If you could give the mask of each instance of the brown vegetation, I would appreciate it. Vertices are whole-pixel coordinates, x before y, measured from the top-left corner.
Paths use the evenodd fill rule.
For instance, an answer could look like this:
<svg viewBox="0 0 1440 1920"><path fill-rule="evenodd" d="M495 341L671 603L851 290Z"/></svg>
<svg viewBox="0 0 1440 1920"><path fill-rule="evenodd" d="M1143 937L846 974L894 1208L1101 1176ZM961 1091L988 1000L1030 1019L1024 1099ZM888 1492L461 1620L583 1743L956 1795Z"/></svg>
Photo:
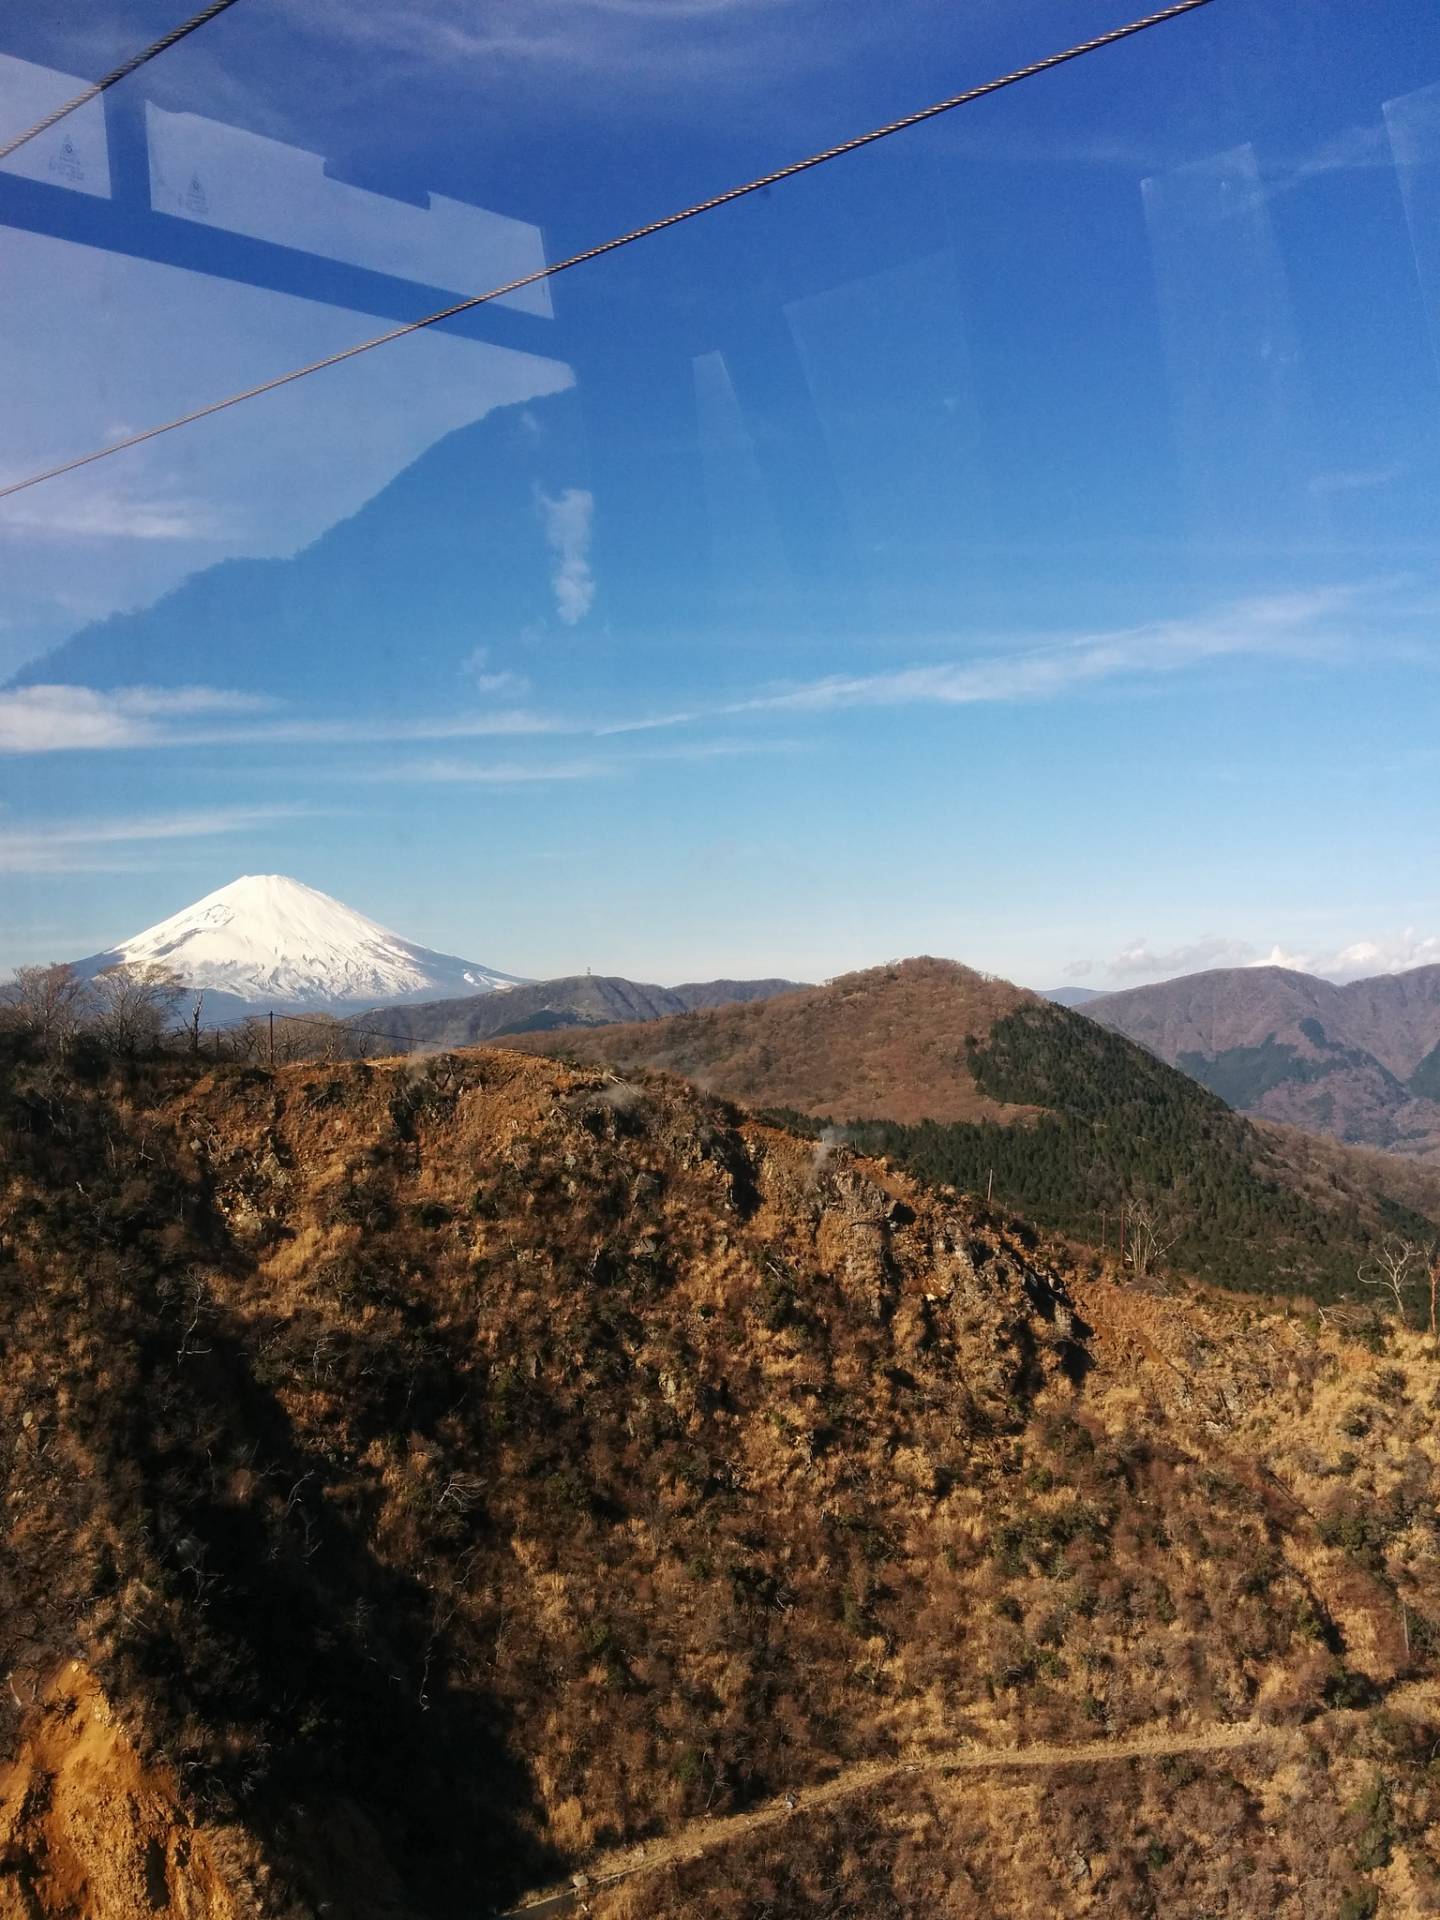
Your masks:
<svg viewBox="0 0 1440 1920"><path fill-rule="evenodd" d="M9 1531L0 1572L5 1750L22 1756L0 1793L0 1915L139 1920L155 1841L172 1910L199 1915L469 1916L693 1824L805 1798L850 1769L876 1764L874 1784L603 1893L595 1912L730 1916L1201 1912L1311 1916L1436 1910L1440 1536L1435 1529L1440 1365L1428 1339L1369 1318L1360 1337L1250 1302L1123 1288L1015 1222L677 1087L500 1053L268 1070L171 1062L79 1078L46 1061L12 1063L0 1081L3 1496ZM75 1820L43 1813L69 1734L103 1722L114 1731L94 1792L138 1809L110 1825L106 1891L81 1896L55 1866ZM1159 1737L1150 1757L1003 1777L888 1773L894 1762L968 1746L1075 1748ZM1164 1749L1258 1722L1278 1740L1211 1758Z"/></svg>
<svg viewBox="0 0 1440 1920"><path fill-rule="evenodd" d="M504 1044L629 1071L641 1065L669 1071L753 1108L789 1109L838 1118L881 1117L897 1120L1023 1120L1033 1109L992 1100L977 1088L967 1057L967 1039L983 1038L996 1020L1035 1000L1023 990L950 961L920 957L842 977L830 983L770 999L633 1025L515 1036Z"/></svg>
<svg viewBox="0 0 1440 1920"><path fill-rule="evenodd" d="M169 1911L181 1920L239 1920L249 1909L246 1896L251 1864L244 1832L221 1835L196 1828L173 1775L163 1764L143 1762L91 1676L76 1662L69 1662L35 1700L18 1750L0 1772L0 1920L33 1920L36 1915L64 1915L86 1920Z"/></svg>

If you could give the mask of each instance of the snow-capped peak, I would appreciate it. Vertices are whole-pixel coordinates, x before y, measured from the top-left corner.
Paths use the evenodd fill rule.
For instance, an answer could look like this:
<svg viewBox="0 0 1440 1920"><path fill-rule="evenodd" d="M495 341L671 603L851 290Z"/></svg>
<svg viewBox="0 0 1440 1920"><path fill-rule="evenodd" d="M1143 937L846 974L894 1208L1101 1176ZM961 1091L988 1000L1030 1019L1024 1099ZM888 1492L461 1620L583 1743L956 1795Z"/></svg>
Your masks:
<svg viewBox="0 0 1440 1920"><path fill-rule="evenodd" d="M86 973L117 963L165 965L189 986L274 1009L312 1007L338 1011L387 1002L481 993L516 984L516 978L474 962L416 945L316 889L283 875L246 875L81 965Z"/></svg>

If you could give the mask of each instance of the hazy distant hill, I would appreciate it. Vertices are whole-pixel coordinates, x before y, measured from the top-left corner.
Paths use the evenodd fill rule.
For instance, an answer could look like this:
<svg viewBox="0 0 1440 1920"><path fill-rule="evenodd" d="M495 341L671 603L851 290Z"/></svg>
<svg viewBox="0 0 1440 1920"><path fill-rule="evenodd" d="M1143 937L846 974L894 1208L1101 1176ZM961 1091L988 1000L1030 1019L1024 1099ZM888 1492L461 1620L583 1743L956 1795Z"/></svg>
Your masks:
<svg viewBox="0 0 1440 1920"><path fill-rule="evenodd" d="M353 1017L349 1024L363 1034L366 1027L377 1029L376 1052L395 1052L394 1041L409 1041L417 1046L457 1047L526 1033L655 1020L697 1009L751 1001L796 991L796 983L778 979L749 981L719 980L667 988L612 976L586 975L559 978L513 988L498 994L475 994L418 1004L382 1006Z"/></svg>
<svg viewBox="0 0 1440 1920"><path fill-rule="evenodd" d="M1059 1005L1070 1007L1078 1007L1105 996L1103 990L1076 986L1064 986L1040 990L1043 997Z"/></svg>
<svg viewBox="0 0 1440 1920"><path fill-rule="evenodd" d="M1178 1235L1176 1258L1190 1270L1225 1284L1331 1293L1348 1291L1374 1237L1393 1225L1427 1238L1440 1218L1440 1177L1387 1178L1384 1161L1327 1145L1320 1154L1282 1128L1257 1129L1189 1077L1081 1014L950 962L919 958L765 1001L633 1025L517 1037L513 1044L631 1073L647 1068L668 1071L754 1108L841 1126L851 1142L889 1156L933 1183L982 1192L992 1177L997 1196L1038 1222L1098 1245L1114 1238L1119 1207L1139 1201L1158 1209Z"/></svg>
<svg viewBox="0 0 1440 1920"><path fill-rule="evenodd" d="M1440 965L1338 985L1301 973L1274 967L1215 970L1105 996L1085 1003L1086 1015L1132 1038L1210 1087L1237 1109L1288 1122L1348 1142L1440 1160Z"/></svg>

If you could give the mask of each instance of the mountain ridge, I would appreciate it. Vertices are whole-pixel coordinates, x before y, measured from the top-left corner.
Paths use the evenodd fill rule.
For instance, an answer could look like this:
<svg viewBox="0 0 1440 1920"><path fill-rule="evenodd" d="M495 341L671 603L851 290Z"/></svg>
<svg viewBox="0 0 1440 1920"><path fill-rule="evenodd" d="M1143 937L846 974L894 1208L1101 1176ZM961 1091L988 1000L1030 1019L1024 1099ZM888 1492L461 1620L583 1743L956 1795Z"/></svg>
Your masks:
<svg viewBox="0 0 1440 1920"><path fill-rule="evenodd" d="M1291 969L1268 967L1212 970L1110 994L1082 1005L1083 1015L1129 1037L1216 1091L1238 1110L1293 1124L1341 1141L1440 1161L1440 964L1339 984Z"/></svg>
<svg viewBox="0 0 1440 1920"><path fill-rule="evenodd" d="M870 969L800 993L636 1025L516 1035L499 1044L632 1075L656 1072L681 1078L825 1139L837 1137L894 1161L932 1184L997 1194L1037 1224L1099 1247L1143 1214L1184 1270L1222 1284L1263 1286L1332 1298L1348 1292L1375 1242L1392 1228L1428 1242L1440 1222L1440 1178L1387 1176L1372 1156L1353 1163L1338 1144L1320 1154L1278 1127L1261 1131L1214 1094L1149 1050L1071 1009L951 962L922 958Z"/></svg>
<svg viewBox="0 0 1440 1920"><path fill-rule="evenodd" d="M468 1046L538 1031L575 1030L605 1025L647 1022L677 1014L797 991L797 983L776 978L748 981L726 979L686 983L669 988L620 976L585 974L524 983L506 989L503 1000L471 994L410 1005L385 1005L349 1017L347 1024L359 1040L365 1038L367 1027L377 1028L377 1052L393 1051L396 1041L426 1048Z"/></svg>
<svg viewBox="0 0 1440 1920"><path fill-rule="evenodd" d="M965 1036L1024 1006L1041 1004L1037 995L952 961L923 956L845 975L819 986L738 1007L689 1011L653 1025L598 1029L587 1035L519 1036L514 1043L538 1051L556 1051L615 1066L642 1065L672 1072L753 1108L789 1109L839 1118L882 1113L900 1121L1023 1118L1029 1109L994 1100L979 1088L966 1062Z"/></svg>

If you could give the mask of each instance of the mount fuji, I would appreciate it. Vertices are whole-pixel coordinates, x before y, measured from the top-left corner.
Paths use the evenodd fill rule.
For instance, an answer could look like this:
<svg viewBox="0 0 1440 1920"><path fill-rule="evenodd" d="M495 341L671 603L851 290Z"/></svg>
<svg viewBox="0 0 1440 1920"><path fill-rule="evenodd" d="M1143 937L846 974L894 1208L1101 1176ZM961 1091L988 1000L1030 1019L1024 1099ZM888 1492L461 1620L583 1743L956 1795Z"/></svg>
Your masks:
<svg viewBox="0 0 1440 1920"><path fill-rule="evenodd" d="M211 1011L237 1017L261 1007L282 1011L315 1010L340 1013L380 1004L489 993L522 984L520 979L481 964L416 945L316 889L282 875L250 875L239 878L165 920L76 965L85 978L118 964L157 964L172 970L189 988L206 992Z"/></svg>

